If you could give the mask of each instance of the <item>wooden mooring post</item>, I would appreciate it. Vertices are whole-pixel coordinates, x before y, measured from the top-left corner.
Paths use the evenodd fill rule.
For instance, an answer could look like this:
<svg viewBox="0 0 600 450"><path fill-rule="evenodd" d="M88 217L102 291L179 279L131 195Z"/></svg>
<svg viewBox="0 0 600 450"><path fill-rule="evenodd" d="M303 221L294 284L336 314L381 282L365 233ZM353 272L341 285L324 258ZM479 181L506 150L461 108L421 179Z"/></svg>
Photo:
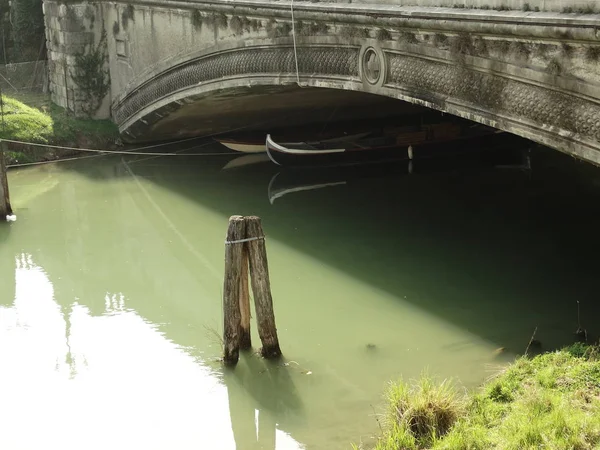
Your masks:
<svg viewBox="0 0 600 450"><path fill-rule="evenodd" d="M245 224L243 216L230 216L225 247L225 272L223 294L223 310L224 318L223 341L224 351L223 360L226 365L233 365L237 364L239 358L240 336L241 319L240 310L240 296L241 276L243 256L243 246L236 242L244 239L245 235Z"/></svg>
<svg viewBox="0 0 600 450"><path fill-rule="evenodd" d="M250 278L253 292L259 334L262 344L261 355L266 358L276 358L281 356L275 321L268 269L265 241L260 218L255 216L248 217L232 216L229 220L225 253L225 270L223 300L224 324L223 338L224 342L224 353L223 360L226 365L235 365L239 358L239 349L246 350L251 348L250 325L250 308L248 278Z"/></svg>
<svg viewBox="0 0 600 450"><path fill-rule="evenodd" d="M242 257L240 282L239 305L241 319L240 324L240 349L247 350L251 348L251 343L250 322L251 316L250 309L249 286L249 281L248 277L249 273L248 260L248 247L242 243Z"/></svg>
<svg viewBox="0 0 600 450"><path fill-rule="evenodd" d="M12 209L10 204L8 184L7 177L7 172L5 160L5 155L7 152L7 147L6 142L0 140L0 221L6 220L6 217L13 214Z"/></svg>
<svg viewBox="0 0 600 450"><path fill-rule="evenodd" d="M266 358L278 358L281 354L275 322L269 275L265 240L260 218L256 216L250 216L245 218L247 239L253 239L247 242L249 257L251 283L253 293L259 334L262 344L261 355Z"/></svg>

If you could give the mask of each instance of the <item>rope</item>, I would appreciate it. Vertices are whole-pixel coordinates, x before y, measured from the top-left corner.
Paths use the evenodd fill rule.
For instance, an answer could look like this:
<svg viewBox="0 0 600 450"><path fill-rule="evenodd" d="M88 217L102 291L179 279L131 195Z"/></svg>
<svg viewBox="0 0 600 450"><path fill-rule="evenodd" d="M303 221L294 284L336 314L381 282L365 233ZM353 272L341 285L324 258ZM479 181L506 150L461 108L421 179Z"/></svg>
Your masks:
<svg viewBox="0 0 600 450"><path fill-rule="evenodd" d="M29 166L46 164L62 162L77 160L93 158L104 156L105 155L91 155L87 156L69 158L53 160L28 163L14 164L5 166L8 168L13 168Z"/></svg>
<svg viewBox="0 0 600 450"><path fill-rule="evenodd" d="M106 154L124 154L144 156L211 156L234 155L240 155L240 152L224 152L202 153L193 153L181 154L181 150L174 153L140 152L138 151L153 148L162 147L195 140L199 140L234 132L256 126L271 123L273 120L265 120L249 125L243 126L220 132L173 141L141 147L131 150L117 151L92 149L60 146L56 145L42 144L5 139L0 139L0 141L11 143L33 146L66 150ZM65 161L82 158L72 158L70 159L62 159L58 160L33 163L26 163L19 165L12 165L9 167L15 167ZM212 141L191 148L201 148L213 144ZM0 95L0 106L2 98ZM4 114L1 118L4 119Z"/></svg>
<svg viewBox="0 0 600 450"><path fill-rule="evenodd" d="M193 255L207 268L210 273L218 279L221 276L207 258L194 247L190 241L186 238L153 198L141 182L138 177L131 169L131 168L124 158L121 158L121 162L136 184L152 206L153 206L169 227L179 238L182 242Z"/></svg>
<svg viewBox="0 0 600 450"><path fill-rule="evenodd" d="M294 13L293 6L293 0L291 0L290 6L291 10L292 31L293 43L295 62L297 81L298 86L300 86L299 72L299 68L297 52L296 38L295 27Z"/></svg>
<svg viewBox="0 0 600 450"><path fill-rule="evenodd" d="M247 242L258 240L264 240L265 238L265 236L261 236L259 237L255 237L242 239L238 240L230 241L225 241L225 244L228 245Z"/></svg>
<svg viewBox="0 0 600 450"><path fill-rule="evenodd" d="M83 148L68 147L55 145L30 143L21 141L2 139L2 141L10 143L21 144L40 147L86 152L109 154L121 154L149 156L208 156L227 155L240 154L237 152L224 152L202 153L195 153L182 155L177 153L143 152L123 150L124 151L112 150L103 150ZM212 144L212 142L204 144L207 145ZM198 148L203 146L195 147L193 148Z"/></svg>

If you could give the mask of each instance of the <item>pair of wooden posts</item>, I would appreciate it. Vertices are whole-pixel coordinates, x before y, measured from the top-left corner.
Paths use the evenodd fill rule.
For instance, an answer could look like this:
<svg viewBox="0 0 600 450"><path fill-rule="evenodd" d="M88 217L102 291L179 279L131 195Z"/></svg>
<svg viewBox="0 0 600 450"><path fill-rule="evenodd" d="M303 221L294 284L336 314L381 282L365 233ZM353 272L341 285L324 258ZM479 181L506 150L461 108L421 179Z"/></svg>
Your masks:
<svg viewBox="0 0 600 450"><path fill-rule="evenodd" d="M275 321L268 269L267 257L263 231L260 218L255 216L232 216L229 220L229 224L225 246L225 273L223 295L224 327L223 335L224 347L223 361L227 365L234 365L238 362L240 349L246 350L251 348L250 326L249 273L254 299L258 329L262 344L261 355L266 358L276 358L281 356Z"/></svg>
<svg viewBox="0 0 600 450"><path fill-rule="evenodd" d="M7 215L12 215L12 209L10 204L9 195L7 176L7 172L5 160L5 156L7 152L6 142L0 140L0 221L4 221Z"/></svg>

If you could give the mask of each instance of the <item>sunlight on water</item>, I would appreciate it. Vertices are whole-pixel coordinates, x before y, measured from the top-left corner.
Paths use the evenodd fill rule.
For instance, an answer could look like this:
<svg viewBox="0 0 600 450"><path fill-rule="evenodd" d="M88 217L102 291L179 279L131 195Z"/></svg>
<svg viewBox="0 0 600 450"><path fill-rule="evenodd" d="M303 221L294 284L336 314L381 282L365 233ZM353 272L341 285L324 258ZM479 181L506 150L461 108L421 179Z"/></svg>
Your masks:
<svg viewBox="0 0 600 450"><path fill-rule="evenodd" d="M106 312L98 317L91 316L87 308L74 302L66 312L54 301L53 287L47 275L30 254L22 254L16 259L15 278L16 293L13 307L1 307L0 320L0 358L4 369L0 374L3 396L0 420L12 426L3 429L2 448L43 448L50 442L60 442L62 449L91 448L170 448L235 448L227 404L227 392L216 374L166 338L158 329L127 308L123 293L105 295ZM277 448L303 448L284 432L277 430Z"/></svg>
<svg viewBox="0 0 600 450"><path fill-rule="evenodd" d="M155 159L147 162L106 158L85 163L56 165L10 172L11 194L19 222L0 226L0 416L2 449L287 449L346 449L353 442L372 442L379 429L373 411L381 412L381 395L389 379L417 377L425 368L441 377L454 377L471 389L524 348L535 325L547 346L565 343L575 327L564 319L573 311L570 303L561 301L574 287L560 262L560 244L553 231L526 225L535 220L529 206L513 217L503 209L509 198L512 206L531 192L543 195L515 175L496 179L499 194L485 193L485 201L476 200L482 191L495 189L477 179L469 201L458 178L377 178L358 183L333 184L325 189L277 188L272 165L228 169L224 159ZM220 364L221 306L224 239L228 215L260 214L266 231L277 325L285 360L268 364L252 353L243 355L235 370L224 370ZM580 297L593 293L592 272L577 266ZM549 238L557 256L544 252ZM258 349L260 341L253 327L253 345ZM498 347L507 348L501 359L495 354Z"/></svg>

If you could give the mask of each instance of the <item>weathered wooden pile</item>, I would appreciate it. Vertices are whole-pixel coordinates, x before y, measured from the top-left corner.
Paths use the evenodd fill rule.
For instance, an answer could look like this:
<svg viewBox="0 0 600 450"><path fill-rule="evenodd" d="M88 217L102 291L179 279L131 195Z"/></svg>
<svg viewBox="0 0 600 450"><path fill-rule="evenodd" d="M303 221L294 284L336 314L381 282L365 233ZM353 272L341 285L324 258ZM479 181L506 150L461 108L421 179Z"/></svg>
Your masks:
<svg viewBox="0 0 600 450"><path fill-rule="evenodd" d="M247 350L251 348L249 278L251 283L255 306L258 331L262 344L261 355L266 358L276 358L281 356L274 315L268 268L265 240L260 218L255 216L236 216L230 217L225 246L225 271L223 295L224 326L223 335L224 352L223 360L226 365L234 365L238 363L240 349Z"/></svg>

